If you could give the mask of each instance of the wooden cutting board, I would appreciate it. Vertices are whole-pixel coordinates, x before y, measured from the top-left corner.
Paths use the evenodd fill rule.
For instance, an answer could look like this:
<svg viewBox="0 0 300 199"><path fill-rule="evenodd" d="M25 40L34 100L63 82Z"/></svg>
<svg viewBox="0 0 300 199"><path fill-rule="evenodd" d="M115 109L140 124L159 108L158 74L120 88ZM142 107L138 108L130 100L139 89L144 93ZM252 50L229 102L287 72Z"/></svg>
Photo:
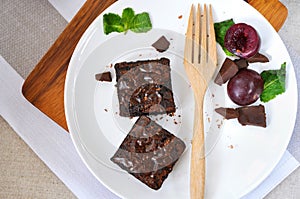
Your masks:
<svg viewBox="0 0 300 199"><path fill-rule="evenodd" d="M64 111L64 86L66 74L69 62L73 52L78 42L82 35L95 18L117 0L87 0L86 2L47 52L42 58L24 82L22 90L24 97L30 102L62 127L68 131ZM286 19L288 12L285 6L277 0L249 0L249 4L256 8L260 13L264 15L277 31L281 28Z"/></svg>

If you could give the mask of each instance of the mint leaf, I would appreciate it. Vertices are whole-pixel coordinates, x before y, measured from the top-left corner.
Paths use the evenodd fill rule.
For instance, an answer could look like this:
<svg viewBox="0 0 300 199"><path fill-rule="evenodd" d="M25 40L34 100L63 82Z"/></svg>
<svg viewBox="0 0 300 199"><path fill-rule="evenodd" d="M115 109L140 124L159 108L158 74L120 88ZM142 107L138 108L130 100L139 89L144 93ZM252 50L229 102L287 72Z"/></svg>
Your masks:
<svg viewBox="0 0 300 199"><path fill-rule="evenodd" d="M104 14L103 18L104 32L106 35L112 32L123 32L124 30L124 25L122 19L119 15L112 13L107 13L109 14Z"/></svg>
<svg viewBox="0 0 300 199"><path fill-rule="evenodd" d="M114 13L110 13L104 14L103 19L103 26L104 32L106 35L111 33L112 32L125 32L129 30L138 33L146 32L152 29L152 25L149 14L146 12L134 15L136 14L132 8L124 8L122 12L122 17L117 14Z"/></svg>
<svg viewBox="0 0 300 199"><path fill-rule="evenodd" d="M261 74L262 79L263 77L264 83L264 89L260 96L261 101L263 102L267 102L275 98L276 96L285 92L285 88L286 70L286 62L284 62L279 70L271 70L263 71Z"/></svg>
<svg viewBox="0 0 300 199"><path fill-rule="evenodd" d="M124 26L124 31L127 31L130 27L131 22L135 15L135 14L132 8L125 8L122 13L122 19Z"/></svg>
<svg viewBox="0 0 300 199"><path fill-rule="evenodd" d="M148 13L145 12L135 15L131 22L130 26L130 30L137 33L147 32L147 31L151 30L152 26L150 18Z"/></svg>
<svg viewBox="0 0 300 199"><path fill-rule="evenodd" d="M223 22L214 23L215 34L216 36L216 40L221 46L224 52L229 56L233 56L233 54L226 49L224 45L224 40L226 33L229 28L230 27L235 24L232 18L228 20L222 21Z"/></svg>

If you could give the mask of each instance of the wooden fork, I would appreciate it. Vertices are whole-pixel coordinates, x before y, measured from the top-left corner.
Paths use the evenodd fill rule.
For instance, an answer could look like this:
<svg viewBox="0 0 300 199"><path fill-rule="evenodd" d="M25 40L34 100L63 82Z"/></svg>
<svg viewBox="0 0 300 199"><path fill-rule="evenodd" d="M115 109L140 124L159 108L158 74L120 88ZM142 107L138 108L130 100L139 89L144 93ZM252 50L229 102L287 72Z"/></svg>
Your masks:
<svg viewBox="0 0 300 199"><path fill-rule="evenodd" d="M215 72L217 60L216 45L211 4L208 8L209 10L207 15L207 6L204 4L202 13L199 3L195 11L194 5L192 5L189 18L185 42L184 61L185 70L191 84L194 94L195 102L194 125L192 144L191 162L190 171L190 198L195 199L204 198L205 182L205 154L204 135L203 112L203 102L206 90Z"/></svg>

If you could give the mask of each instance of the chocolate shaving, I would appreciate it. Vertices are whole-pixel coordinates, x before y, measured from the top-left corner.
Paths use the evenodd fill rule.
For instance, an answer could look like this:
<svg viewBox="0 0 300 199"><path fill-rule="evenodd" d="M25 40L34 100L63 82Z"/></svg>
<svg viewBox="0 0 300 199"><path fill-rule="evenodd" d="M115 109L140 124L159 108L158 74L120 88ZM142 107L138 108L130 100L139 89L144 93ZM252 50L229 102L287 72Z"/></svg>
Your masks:
<svg viewBox="0 0 300 199"><path fill-rule="evenodd" d="M100 73L95 75L95 79L98 81L104 81L111 82L112 80L111 73L109 72L103 72L105 73Z"/></svg>
<svg viewBox="0 0 300 199"><path fill-rule="evenodd" d="M164 37L166 36L161 36L156 42L151 45L159 52L163 52L165 51L169 48L170 42Z"/></svg>
<svg viewBox="0 0 300 199"><path fill-rule="evenodd" d="M220 70L216 77L214 82L220 86L225 83L231 78L238 72L239 68L235 62L228 58L226 58L222 65Z"/></svg>
<svg viewBox="0 0 300 199"><path fill-rule="evenodd" d="M227 108L219 107L221 108L216 108L215 111L221 115L226 119L231 119L238 118L239 114L239 113L236 109L232 108Z"/></svg>
<svg viewBox="0 0 300 199"><path fill-rule="evenodd" d="M235 59L234 61L236 65L237 63L237 65L239 69L245 68L249 67L247 66L249 65L247 60L242 58L238 59Z"/></svg>
<svg viewBox="0 0 300 199"><path fill-rule="evenodd" d="M227 108L219 107L221 108L216 108L215 111L221 115L226 119L232 119L237 118L239 123L243 125L250 125L264 127L265 129L266 125L266 117L265 108L263 105L260 105L256 106L247 106L234 109L235 108Z"/></svg>
<svg viewBox="0 0 300 199"><path fill-rule="evenodd" d="M265 109L263 105L258 105L260 106L250 106L238 108L237 109L239 113L239 115L238 120L240 124L245 125L251 125L263 127L266 127L266 118Z"/></svg>
<svg viewBox="0 0 300 199"><path fill-rule="evenodd" d="M253 56L247 59L248 62L251 63L260 62L262 63L269 62L269 60L265 55L258 53Z"/></svg>

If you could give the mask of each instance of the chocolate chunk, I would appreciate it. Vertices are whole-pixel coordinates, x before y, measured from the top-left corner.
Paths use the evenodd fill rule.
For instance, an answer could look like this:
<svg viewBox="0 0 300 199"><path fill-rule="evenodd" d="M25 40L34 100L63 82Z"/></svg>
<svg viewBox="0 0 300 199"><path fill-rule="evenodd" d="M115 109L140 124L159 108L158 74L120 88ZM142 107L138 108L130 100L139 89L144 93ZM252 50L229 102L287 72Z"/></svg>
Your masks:
<svg viewBox="0 0 300 199"><path fill-rule="evenodd" d="M173 169L175 164L184 151L186 146L183 141L166 130L146 116L141 116L136 122L128 134L125 138L116 152L110 160L129 173L152 189L157 190L161 187L164 181Z"/></svg>
<svg viewBox="0 0 300 199"><path fill-rule="evenodd" d="M251 125L263 127L266 127L266 118L265 109L263 105L260 105L256 106L249 106L238 108L237 109L237 110L239 113L238 121L243 125Z"/></svg>
<svg viewBox="0 0 300 199"><path fill-rule="evenodd" d="M161 36L156 42L151 45L157 50L157 51L162 52L166 51L169 47L170 43L165 37L166 36Z"/></svg>
<svg viewBox="0 0 300 199"><path fill-rule="evenodd" d="M100 73L95 75L95 79L98 81L104 81L111 82L112 80L111 73L109 72L103 72L105 73Z"/></svg>
<svg viewBox="0 0 300 199"><path fill-rule="evenodd" d="M120 115L127 117L132 117L144 115L153 115L174 113L176 110L172 90L170 68L170 60L166 58L162 58L158 60L147 60L132 62L124 62L115 64L117 83L117 92L119 101Z"/></svg>
<svg viewBox="0 0 300 199"><path fill-rule="evenodd" d="M227 108L219 107L221 108L216 108L215 111L221 115L226 119L231 119L238 118L239 114L239 113L236 109L232 108Z"/></svg>
<svg viewBox="0 0 300 199"><path fill-rule="evenodd" d="M226 58L222 65L220 70L216 77L214 82L219 85L221 85L225 83L237 73L239 69L236 63L230 59L228 58Z"/></svg>
<svg viewBox="0 0 300 199"><path fill-rule="evenodd" d="M247 60L242 58L238 59L235 59L234 61L237 65L239 69L245 68L249 67L247 66L249 65Z"/></svg>
<svg viewBox="0 0 300 199"><path fill-rule="evenodd" d="M258 53L253 56L247 59L247 60L249 63L260 62L262 63L269 62L269 60L265 55Z"/></svg>
<svg viewBox="0 0 300 199"><path fill-rule="evenodd" d="M216 108L215 111L221 115L224 116L225 119L232 119L237 118L240 124L245 125L251 125L263 127L266 127L266 116L265 109L263 105L260 105L256 106L247 106L234 109L235 108L227 108L219 107L221 108Z"/></svg>

